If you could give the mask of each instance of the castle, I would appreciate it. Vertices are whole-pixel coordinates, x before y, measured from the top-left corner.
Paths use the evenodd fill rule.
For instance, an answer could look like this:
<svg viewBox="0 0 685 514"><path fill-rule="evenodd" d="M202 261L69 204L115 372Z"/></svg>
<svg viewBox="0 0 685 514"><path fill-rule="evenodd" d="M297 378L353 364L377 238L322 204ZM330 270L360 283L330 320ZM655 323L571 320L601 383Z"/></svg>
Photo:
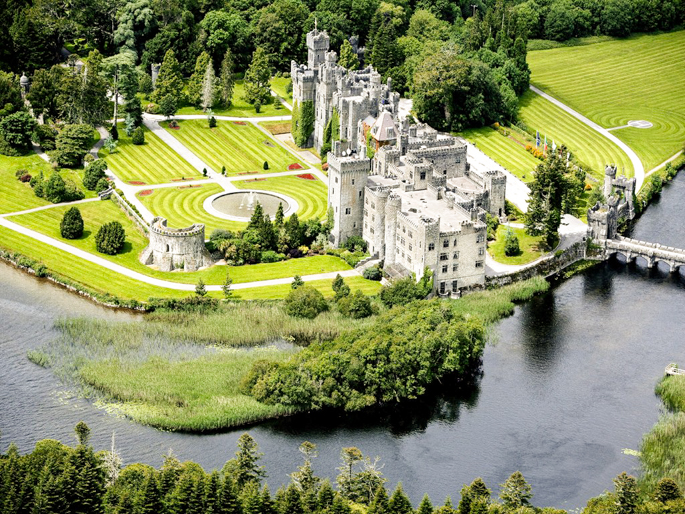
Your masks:
<svg viewBox="0 0 685 514"><path fill-rule="evenodd" d="M587 217L588 223L588 235L595 240L602 240L613 239L618 233L619 219L633 220L635 216L634 199L636 188L636 179L623 176L617 177L617 166L606 165L603 192L606 202L603 204L598 203L588 209Z"/></svg>
<svg viewBox="0 0 685 514"><path fill-rule="evenodd" d="M176 269L181 269L187 271L196 271L200 268L213 265L213 261L205 245L205 224L195 224L190 227L182 229L174 229L167 227L167 219L160 217L155 217L150 224L150 242L140 256L140 260L143 264L155 266L162 271L172 271Z"/></svg>
<svg viewBox="0 0 685 514"><path fill-rule="evenodd" d="M433 271L435 292L441 295L459 294L461 290L484 285L485 278L486 236L486 213L496 217L504 217L506 178L501 171L473 170L467 160L467 145L461 138L441 133L424 124L410 124L407 119L398 120L399 94L392 91L391 80L382 85L380 74L370 66L360 71L349 71L338 65L335 52L330 52L327 32L315 29L307 35L308 66L291 63L294 101L300 104L310 101L314 104L315 124L310 142L320 151L324 144L324 130L336 111L338 115L340 140L332 142L332 151L328 153L328 202L333 211L335 223L330 236L330 244L339 246L352 236L361 236L367 242L370 254L383 261L385 271L392 277L415 275L419 279L427 268ZM367 151L374 153L372 158L367 157Z"/></svg>

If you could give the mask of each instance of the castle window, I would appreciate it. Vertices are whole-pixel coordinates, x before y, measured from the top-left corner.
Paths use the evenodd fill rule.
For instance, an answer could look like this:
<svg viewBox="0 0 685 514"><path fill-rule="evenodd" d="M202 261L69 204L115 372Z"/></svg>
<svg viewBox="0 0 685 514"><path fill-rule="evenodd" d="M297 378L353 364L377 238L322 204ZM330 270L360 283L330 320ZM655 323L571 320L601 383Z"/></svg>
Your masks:
<svg viewBox="0 0 685 514"><path fill-rule="evenodd" d="M456 280L453 280L452 283L452 292L458 292L458 284Z"/></svg>
<svg viewBox="0 0 685 514"><path fill-rule="evenodd" d="M396 247L396 254L398 254L399 256L400 251L398 247Z"/></svg>
<svg viewBox="0 0 685 514"><path fill-rule="evenodd" d="M346 208L345 210L345 214L347 215L351 214L351 208Z"/></svg>
<svg viewBox="0 0 685 514"><path fill-rule="evenodd" d="M338 177L335 177L335 183L338 183Z"/></svg>
<svg viewBox="0 0 685 514"><path fill-rule="evenodd" d="M448 267L447 265L443 265L442 268L442 273L447 273L448 271Z"/></svg>
<svg viewBox="0 0 685 514"><path fill-rule="evenodd" d="M426 178L426 173L425 171L421 171L420 174L420 180L425 180Z"/></svg>
<svg viewBox="0 0 685 514"><path fill-rule="evenodd" d="M484 236L483 234L479 234L477 237L477 243L483 243L484 241Z"/></svg>
<svg viewBox="0 0 685 514"><path fill-rule="evenodd" d="M407 258L407 262L410 263L412 262L411 256L408 255Z"/></svg>
<svg viewBox="0 0 685 514"><path fill-rule="evenodd" d="M364 222L364 229L367 229L368 227L368 226L367 222Z"/></svg>
<svg viewBox="0 0 685 514"><path fill-rule="evenodd" d="M440 282L439 290L440 294L445 294L446 287L445 286L445 282Z"/></svg>
<svg viewBox="0 0 685 514"><path fill-rule="evenodd" d="M367 204L368 206L369 202L368 198L367 197L365 200L365 204Z"/></svg>
<svg viewBox="0 0 685 514"><path fill-rule="evenodd" d="M404 226L402 226L402 229L403 233L406 233L406 227Z"/></svg>
<svg viewBox="0 0 685 514"><path fill-rule="evenodd" d="M445 175L447 175L447 170L443 170L443 175L447 176Z"/></svg>
<svg viewBox="0 0 685 514"><path fill-rule="evenodd" d="M483 261L476 261L475 266L477 268L482 268L483 266Z"/></svg>
<svg viewBox="0 0 685 514"><path fill-rule="evenodd" d="M356 222L353 223L353 228L356 228Z"/></svg>
<svg viewBox="0 0 685 514"><path fill-rule="evenodd" d="M401 238L401 245L404 246L405 244L405 239L403 238Z"/></svg>
<svg viewBox="0 0 685 514"><path fill-rule="evenodd" d="M455 237L453 244L456 247L458 243L458 239L456 238Z"/></svg>
<svg viewBox="0 0 685 514"><path fill-rule="evenodd" d="M363 213L364 217L368 217L368 213L367 209L364 209Z"/></svg>
<svg viewBox="0 0 685 514"><path fill-rule="evenodd" d="M351 182L352 185L355 185L355 179L352 179Z"/></svg>
<svg viewBox="0 0 685 514"><path fill-rule="evenodd" d="M375 222L375 215L372 215L371 219L372 217L372 222Z"/></svg>
<svg viewBox="0 0 685 514"><path fill-rule="evenodd" d="M459 257L459 253L460 252L456 251L454 252L453 253L453 259L458 259Z"/></svg>
<svg viewBox="0 0 685 514"><path fill-rule="evenodd" d="M460 156L457 156L456 159L456 163L460 163L461 161L461 160Z"/></svg>
<svg viewBox="0 0 685 514"><path fill-rule="evenodd" d="M434 243L429 243L428 251L432 251L436 248L435 247Z"/></svg>
<svg viewBox="0 0 685 514"><path fill-rule="evenodd" d="M359 198L362 198L363 194L363 192L361 189L358 194Z"/></svg>
<svg viewBox="0 0 685 514"><path fill-rule="evenodd" d="M376 202L371 202L371 208L374 209L376 208L375 203Z"/></svg>
<svg viewBox="0 0 685 514"><path fill-rule="evenodd" d="M166 251L167 253L170 252L170 247L168 243L166 246Z"/></svg>
<svg viewBox="0 0 685 514"><path fill-rule="evenodd" d="M411 243L408 245L408 250L411 251L413 250L413 247Z"/></svg>
<svg viewBox="0 0 685 514"><path fill-rule="evenodd" d="M370 233L373 234L375 233L373 226L370 230Z"/></svg>
<svg viewBox="0 0 685 514"><path fill-rule="evenodd" d="M447 239L443 240L443 248L449 248L449 241L450 240Z"/></svg>
<svg viewBox="0 0 685 514"><path fill-rule="evenodd" d="M481 247L479 249L479 256L485 255L484 254L484 249L485 248Z"/></svg>
<svg viewBox="0 0 685 514"><path fill-rule="evenodd" d="M452 267L452 272L456 272L458 269L458 264L453 264Z"/></svg>
<svg viewBox="0 0 685 514"><path fill-rule="evenodd" d="M448 254L444 253L441 253L440 256L440 261L444 261L448 260Z"/></svg>
<svg viewBox="0 0 685 514"><path fill-rule="evenodd" d="M408 231L408 237L412 239L413 239L413 233L410 231Z"/></svg>

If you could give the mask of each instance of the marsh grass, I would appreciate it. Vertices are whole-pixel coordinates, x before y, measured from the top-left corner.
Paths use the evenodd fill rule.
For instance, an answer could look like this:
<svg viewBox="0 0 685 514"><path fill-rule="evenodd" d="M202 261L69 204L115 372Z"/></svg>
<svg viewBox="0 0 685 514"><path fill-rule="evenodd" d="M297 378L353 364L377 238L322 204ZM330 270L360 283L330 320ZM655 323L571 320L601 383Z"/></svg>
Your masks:
<svg viewBox="0 0 685 514"><path fill-rule="evenodd" d="M643 490L652 491L660 479L664 477L669 477L676 481L681 489L685 488L685 376L665 376L657 385L655 389L656 394L660 396L667 408L674 412L665 413L658 422L642 440L640 456L642 467L642 474L640 478Z"/></svg>

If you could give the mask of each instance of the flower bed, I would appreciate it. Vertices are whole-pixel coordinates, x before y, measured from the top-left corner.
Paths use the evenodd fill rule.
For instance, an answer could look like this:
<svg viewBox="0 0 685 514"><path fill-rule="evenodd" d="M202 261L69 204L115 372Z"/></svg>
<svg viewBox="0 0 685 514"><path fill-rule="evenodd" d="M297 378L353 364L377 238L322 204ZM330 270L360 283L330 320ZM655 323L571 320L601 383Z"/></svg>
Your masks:
<svg viewBox="0 0 685 514"><path fill-rule="evenodd" d="M243 126L247 125L247 122L239 121L233 121L233 124Z"/></svg>
<svg viewBox="0 0 685 514"><path fill-rule="evenodd" d="M188 184L190 185L179 186L178 189L179 189L198 188L203 186L200 184Z"/></svg>
<svg viewBox="0 0 685 514"><path fill-rule="evenodd" d="M297 178L299 178L307 180L317 180L315 176L309 173L305 174L303 174L297 175Z"/></svg>
<svg viewBox="0 0 685 514"><path fill-rule="evenodd" d="M174 178L173 177L172 182L185 181L195 180L195 178L191 177L185 178L187 177L183 177L179 178Z"/></svg>
<svg viewBox="0 0 685 514"><path fill-rule="evenodd" d="M147 190L140 191L138 194L138 196L142 197L151 195L153 192L153 190L149 189L145 189Z"/></svg>
<svg viewBox="0 0 685 514"><path fill-rule="evenodd" d="M288 166L288 170L290 171L295 170L299 170L304 168L298 163L293 163Z"/></svg>
<svg viewBox="0 0 685 514"><path fill-rule="evenodd" d="M146 185L146 183L141 181L128 181L129 184L139 186Z"/></svg>

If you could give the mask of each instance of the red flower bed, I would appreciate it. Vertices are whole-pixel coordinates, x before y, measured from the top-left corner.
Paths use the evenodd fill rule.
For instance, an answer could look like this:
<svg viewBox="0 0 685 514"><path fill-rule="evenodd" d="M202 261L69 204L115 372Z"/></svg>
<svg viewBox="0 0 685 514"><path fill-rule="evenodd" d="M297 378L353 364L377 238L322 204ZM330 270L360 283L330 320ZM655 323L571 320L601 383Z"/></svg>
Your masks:
<svg viewBox="0 0 685 514"><path fill-rule="evenodd" d="M146 183L141 181L129 181L128 183L132 185L134 185L139 186L146 185Z"/></svg>
<svg viewBox="0 0 685 514"><path fill-rule="evenodd" d="M288 166L288 170L299 170L304 168L298 163L294 163Z"/></svg>
<svg viewBox="0 0 685 514"><path fill-rule="evenodd" d="M153 190L149 189L147 189L145 190L141 191L137 194L142 197L144 196L147 196L153 193Z"/></svg>
<svg viewBox="0 0 685 514"><path fill-rule="evenodd" d="M307 173L308 174L303 174L297 175L297 178L299 178L307 180L316 180L316 178L314 175Z"/></svg>
<svg viewBox="0 0 685 514"><path fill-rule="evenodd" d="M233 124L243 126L247 125L247 123L242 121L233 121Z"/></svg>
<svg viewBox="0 0 685 514"><path fill-rule="evenodd" d="M194 188L198 188L203 186L199 184L194 185L192 184L189 185L179 186L178 189L183 189Z"/></svg>

